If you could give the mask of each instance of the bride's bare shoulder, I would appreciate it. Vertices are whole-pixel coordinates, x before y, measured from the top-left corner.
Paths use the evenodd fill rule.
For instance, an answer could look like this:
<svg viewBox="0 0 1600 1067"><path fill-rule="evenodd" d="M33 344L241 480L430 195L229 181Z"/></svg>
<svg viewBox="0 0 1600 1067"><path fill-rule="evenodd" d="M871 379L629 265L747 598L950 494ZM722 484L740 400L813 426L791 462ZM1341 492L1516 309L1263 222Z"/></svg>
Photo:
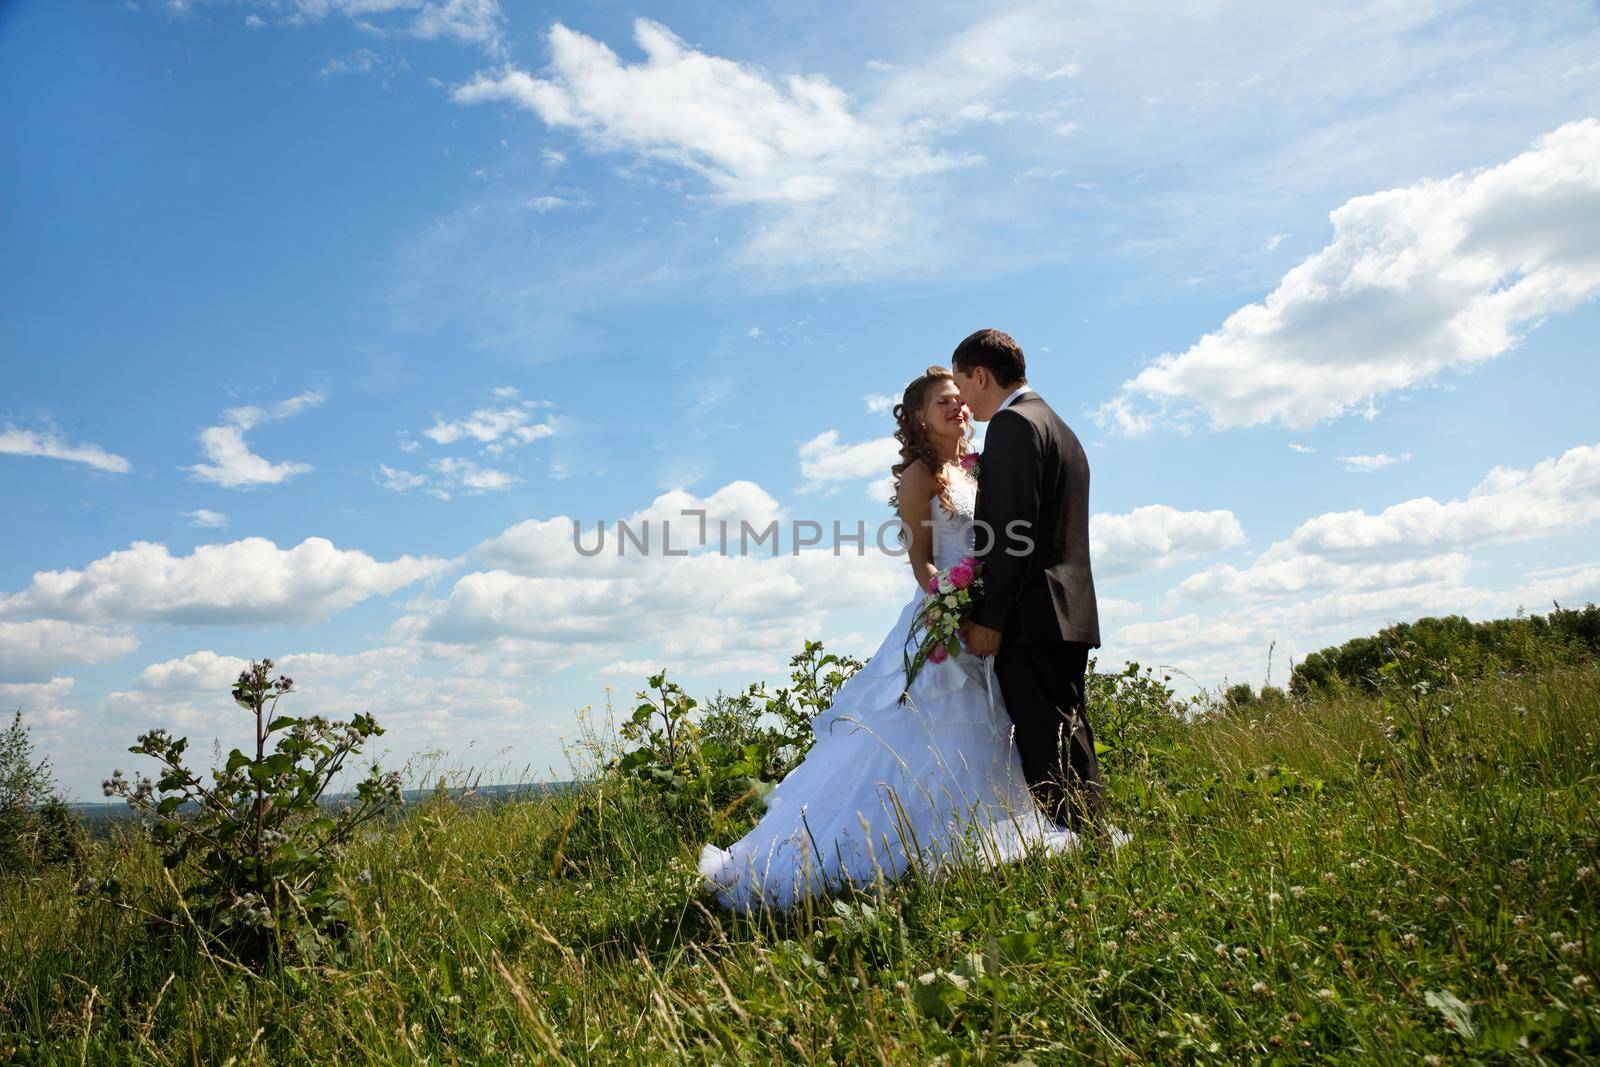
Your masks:
<svg viewBox="0 0 1600 1067"><path fill-rule="evenodd" d="M931 493L935 483L933 473L924 459L917 459L907 466L900 474L900 491L902 496L912 492Z"/></svg>

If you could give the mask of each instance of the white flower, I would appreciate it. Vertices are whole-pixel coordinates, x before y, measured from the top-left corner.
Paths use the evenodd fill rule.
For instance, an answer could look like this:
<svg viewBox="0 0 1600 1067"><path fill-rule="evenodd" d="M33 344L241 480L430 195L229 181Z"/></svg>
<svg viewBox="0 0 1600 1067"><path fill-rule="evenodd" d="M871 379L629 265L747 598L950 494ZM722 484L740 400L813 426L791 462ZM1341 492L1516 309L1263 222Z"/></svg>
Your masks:
<svg viewBox="0 0 1600 1067"><path fill-rule="evenodd" d="M955 587L947 573L941 573L938 577L938 588L941 594L949 594L955 592Z"/></svg>

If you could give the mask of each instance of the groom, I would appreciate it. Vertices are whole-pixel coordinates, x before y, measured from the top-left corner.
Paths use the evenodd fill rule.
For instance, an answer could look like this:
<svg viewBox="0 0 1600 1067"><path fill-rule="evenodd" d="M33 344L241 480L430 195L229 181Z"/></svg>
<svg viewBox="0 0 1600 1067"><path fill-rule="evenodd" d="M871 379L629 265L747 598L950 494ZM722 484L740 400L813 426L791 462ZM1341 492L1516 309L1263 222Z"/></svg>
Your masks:
<svg viewBox="0 0 1600 1067"><path fill-rule="evenodd" d="M1089 467L1077 436L1026 382L1024 353L1008 333L986 328L967 337L953 352L952 365L960 395L975 419L990 423L979 468L975 523L983 570L984 594L961 635L969 652L993 656L995 673L1010 714L1026 780L1048 817L1072 830L1098 832L1104 800L1092 729L1085 716L1085 675L1089 650L1100 645L1097 608L1089 557Z"/></svg>

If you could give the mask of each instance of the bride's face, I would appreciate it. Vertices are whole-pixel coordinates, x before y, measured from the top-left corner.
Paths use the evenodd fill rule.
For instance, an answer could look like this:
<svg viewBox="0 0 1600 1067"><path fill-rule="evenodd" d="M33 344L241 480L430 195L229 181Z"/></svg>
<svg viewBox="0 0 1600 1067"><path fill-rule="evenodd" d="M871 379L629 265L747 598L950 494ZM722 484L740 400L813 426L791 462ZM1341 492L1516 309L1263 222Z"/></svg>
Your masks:
<svg viewBox="0 0 1600 1067"><path fill-rule="evenodd" d="M966 432L970 424L970 414L955 383L950 380L943 380L931 387L924 404L922 419L930 436L937 440L945 440L959 438Z"/></svg>

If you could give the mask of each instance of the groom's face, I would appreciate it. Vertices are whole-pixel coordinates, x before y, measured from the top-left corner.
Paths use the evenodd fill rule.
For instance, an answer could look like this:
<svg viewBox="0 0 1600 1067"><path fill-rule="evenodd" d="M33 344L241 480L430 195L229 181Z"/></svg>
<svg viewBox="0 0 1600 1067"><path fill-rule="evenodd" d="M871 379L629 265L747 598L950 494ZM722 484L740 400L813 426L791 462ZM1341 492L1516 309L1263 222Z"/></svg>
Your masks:
<svg viewBox="0 0 1600 1067"><path fill-rule="evenodd" d="M953 377L962 399L974 418L979 421L986 421L994 414L987 395L988 373L984 368L979 367L966 371L957 368L953 372Z"/></svg>

